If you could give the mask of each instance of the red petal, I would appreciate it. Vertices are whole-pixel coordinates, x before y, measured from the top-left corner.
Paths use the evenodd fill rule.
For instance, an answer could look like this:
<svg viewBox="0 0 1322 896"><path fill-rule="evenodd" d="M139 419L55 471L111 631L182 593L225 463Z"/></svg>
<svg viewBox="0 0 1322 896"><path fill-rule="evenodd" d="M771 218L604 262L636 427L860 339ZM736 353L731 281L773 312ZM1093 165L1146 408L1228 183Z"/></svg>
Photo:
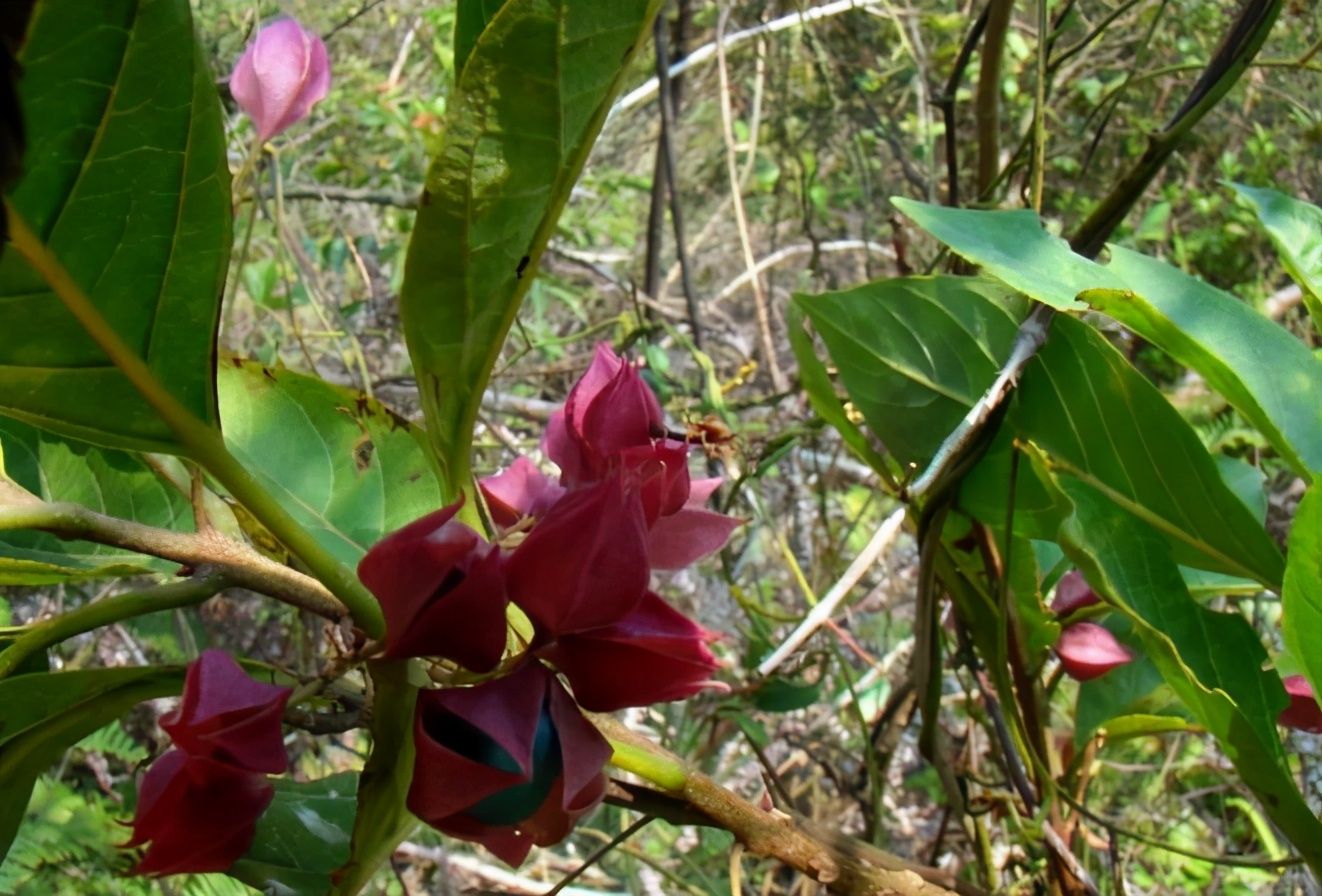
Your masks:
<svg viewBox="0 0 1322 896"><path fill-rule="evenodd" d="M631 706L642 706L689 696L709 686L718 664L707 646L713 635L674 609L655 593L649 592L637 608L617 624L589 632L562 637L538 652L566 676L580 705L591 711L608 712Z"/></svg>
<svg viewBox="0 0 1322 896"><path fill-rule="evenodd" d="M1086 681L1102 676L1113 669L1131 662L1134 658L1133 653L1116 639L1112 633L1102 626L1089 622L1080 622L1067 627L1062 631L1055 650L1066 673L1077 680Z"/></svg>
<svg viewBox="0 0 1322 896"><path fill-rule="evenodd" d="M1322 710L1309 683L1303 675L1295 675L1283 679L1283 684L1290 699L1290 705L1281 712L1278 721L1283 726L1314 733L1322 733Z"/></svg>
<svg viewBox="0 0 1322 896"><path fill-rule="evenodd" d="M140 785L139 805L133 823L134 833L126 847L150 843L141 859L134 868L134 873L160 875L190 872L200 873L225 870L246 852L251 844L256 822L273 797L274 789L266 777L208 759L190 756L173 749L154 762Z"/></svg>
<svg viewBox="0 0 1322 896"><path fill-rule="evenodd" d="M1056 586L1055 597L1050 607L1058 616L1066 616L1077 610L1100 603L1100 598L1088 584L1081 572L1076 569L1068 572L1062 577Z"/></svg>
<svg viewBox="0 0 1322 896"><path fill-rule="evenodd" d="M600 627L623 617L641 600L649 577L645 527L640 499L634 491L625 489L619 477L612 477L597 485L566 495L511 554L507 564L509 597L528 614L545 637Z"/></svg>
<svg viewBox="0 0 1322 896"><path fill-rule="evenodd" d="M233 658L222 650L208 649L188 666L181 703L175 710L161 718L160 724L179 748L192 755L210 757L252 772L281 773L288 765L280 721L292 689L263 683L248 676Z"/></svg>
<svg viewBox="0 0 1322 896"><path fill-rule="evenodd" d="M721 549L736 528L743 524L741 520L712 511L689 506L676 513L659 519L649 529L647 547L649 563L653 569L674 570L683 568Z"/></svg>
<svg viewBox="0 0 1322 896"><path fill-rule="evenodd" d="M497 475L480 479L479 484L494 522L501 527L511 527L525 517L542 518L565 493L565 489L551 480L529 458L520 456L508 469Z"/></svg>

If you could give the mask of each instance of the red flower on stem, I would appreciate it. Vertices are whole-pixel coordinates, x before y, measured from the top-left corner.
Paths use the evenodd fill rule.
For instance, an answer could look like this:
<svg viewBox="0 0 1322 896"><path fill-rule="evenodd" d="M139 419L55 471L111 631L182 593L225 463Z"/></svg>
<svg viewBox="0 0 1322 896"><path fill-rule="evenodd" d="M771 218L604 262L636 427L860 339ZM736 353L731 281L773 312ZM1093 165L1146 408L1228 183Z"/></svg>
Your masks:
<svg viewBox="0 0 1322 896"><path fill-rule="evenodd" d="M414 733L416 760L406 805L423 821L444 833L482 844L512 867L521 863L533 845L549 845L563 839L579 817L600 802L605 790L604 766L612 750L548 669L532 661L508 676L468 688L422 691L418 697Z"/></svg>
<svg viewBox="0 0 1322 896"><path fill-rule="evenodd" d="M1080 622L1066 627L1061 633L1055 649L1062 666L1067 674L1079 681L1087 681L1102 676L1113 669L1133 661L1135 655L1107 629L1100 625L1089 622Z"/></svg>
<svg viewBox="0 0 1322 896"><path fill-rule="evenodd" d="M1293 675L1283 679L1283 684L1290 701L1289 706L1281 712L1278 721L1283 726L1313 733L1322 733L1322 711L1311 686L1303 675Z"/></svg>
<svg viewBox="0 0 1322 896"><path fill-rule="evenodd" d="M361 559L358 569L359 578L379 600L386 620L385 656L395 658L429 655L451 659L476 672L488 672L498 664L505 649L507 633L505 576L499 551L467 526L453 519L463 502L458 502L418 520L382 539Z"/></svg>
<svg viewBox="0 0 1322 896"><path fill-rule="evenodd" d="M226 652L210 649L188 666L180 705L160 721L176 746L155 761L141 780L132 837L125 847L148 846L133 872L154 875L225 870L251 846L257 820L273 798L273 788L265 774L285 772L288 762L281 735L281 717L291 689L254 681Z"/></svg>

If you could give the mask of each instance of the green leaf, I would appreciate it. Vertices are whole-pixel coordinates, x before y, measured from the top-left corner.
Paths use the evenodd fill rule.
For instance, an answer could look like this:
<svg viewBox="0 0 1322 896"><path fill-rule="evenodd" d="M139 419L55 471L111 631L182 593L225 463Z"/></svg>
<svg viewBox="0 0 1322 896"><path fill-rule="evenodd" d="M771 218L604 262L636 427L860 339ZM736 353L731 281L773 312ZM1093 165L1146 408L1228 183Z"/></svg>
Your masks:
<svg viewBox="0 0 1322 896"><path fill-rule="evenodd" d="M408 251L400 302L403 325L418 384L430 442L448 500L469 486L472 431L484 389L537 264L623 77L629 57L648 31L661 0L614 0L610 2L570 2L566 0L508 0L482 31L464 65L447 110L445 137L428 173Z"/></svg>
<svg viewBox="0 0 1322 896"><path fill-rule="evenodd" d="M213 386L214 338L230 242L229 178L219 100L208 61L195 43L188 0L110 0L89 4L66 0L47 0L37 6L22 57L24 73L19 85L27 127L26 173L9 198L89 295L99 311L184 406L206 422L217 419ZM10 250L0 260L0 388L0 412L73 437L116 447L178 453L175 437L20 256Z"/></svg>
<svg viewBox="0 0 1322 896"><path fill-rule="evenodd" d="M1165 680L1200 724L1213 734L1245 783L1253 790L1272 819L1289 838L1315 872L1322 868L1322 825L1304 801L1295 784L1274 721L1287 702L1278 674L1264 668L1268 655L1248 621L1238 614L1215 612L1197 604L1189 595L1165 542L1147 526L1120 510L1091 488L1069 477L1057 477L1057 483L1073 505L1073 512L1060 531L1061 544L1092 584L1128 615L1135 625L1135 633Z"/></svg>
<svg viewBox="0 0 1322 896"><path fill-rule="evenodd" d="M374 687L371 753L360 777L357 797L358 809L354 822L349 859L337 873L335 896L353 896L369 881L377 868L418 823L405 804L414 769L413 718L419 687L409 679L409 661L376 661L367 663Z"/></svg>
<svg viewBox="0 0 1322 896"><path fill-rule="evenodd" d="M103 514L161 528L191 532L194 523L188 501L177 489L162 481L141 457L112 449L101 449L46 433L18 421L0 418L0 445L3 449L3 474L22 488L49 502L73 502ZM81 541L66 541L41 531L0 531L0 585L40 585L87 578L173 572L177 564L118 548Z"/></svg>
<svg viewBox="0 0 1322 896"><path fill-rule="evenodd" d="M96 730L117 719L139 702L181 692L184 674L183 667L138 667L27 674L0 681L0 706L5 707L0 719L0 861L5 856L22 820L35 780L46 768L58 761L65 750Z"/></svg>
<svg viewBox="0 0 1322 896"><path fill-rule="evenodd" d="M780 677L773 677L762 682L752 694L753 703L760 709L770 712L787 712L804 708L815 703L820 696L821 682L809 683L794 681Z"/></svg>
<svg viewBox="0 0 1322 896"><path fill-rule="evenodd" d="M1088 290L1080 297L1174 357L1179 362L1197 371L1259 430L1298 473L1306 475L1322 470L1322 364L1299 339L1239 300L1163 262L1114 245L1108 269L1130 284L1128 291Z"/></svg>
<svg viewBox="0 0 1322 896"><path fill-rule="evenodd" d="M1124 288L1124 284L1107 274L1105 269L1074 253L1065 241L1045 232L1036 213L1030 210L977 210L934 205L894 196L891 201L904 214L959 255L980 266L990 275L1019 291L1059 310L1080 310L1084 307L1075 299L1080 291L1095 288Z"/></svg>
<svg viewBox="0 0 1322 896"><path fill-rule="evenodd" d="M1251 187L1231 182L1231 187L1242 197L1250 202L1280 254L1283 266L1300 286L1309 311L1316 326L1322 319L1322 209L1309 203L1295 199L1272 189Z"/></svg>
<svg viewBox="0 0 1322 896"><path fill-rule="evenodd" d="M1315 694L1322 694L1322 493L1315 484L1306 493L1297 508L1289 536L1289 546L1282 597L1282 626L1285 643L1296 661L1300 664Z"/></svg>
<svg viewBox="0 0 1322 896"><path fill-rule="evenodd" d="M283 507L339 560L353 567L371 545L384 535L441 506L440 494L427 465L418 433L407 421L365 395L304 375L233 359L221 364L218 380L224 432L230 450L254 473Z"/></svg>
<svg viewBox="0 0 1322 896"><path fill-rule="evenodd" d="M1151 659L1140 652L1133 662L1112 670L1103 676L1080 684L1075 715L1074 744L1080 748L1101 729L1108 728L1108 723L1115 718L1136 713L1152 715L1173 699L1167 690L1163 698L1159 690L1163 680L1161 674ZM1115 630L1117 621L1107 620L1107 627ZM1122 617L1124 630L1132 629L1127 620ZM1132 641L1134 636L1127 630L1124 637Z"/></svg>
<svg viewBox="0 0 1322 896"><path fill-rule="evenodd" d="M850 418L831 381L825 365L819 360L811 337L803 325L804 313L798 299L789 305L787 325L790 343L798 363L800 385L817 415L836 430L845 444L860 460L882 475L889 475L885 457L876 450L862 431Z"/></svg>
<svg viewBox="0 0 1322 896"><path fill-rule="evenodd" d="M298 782L284 778L271 780L276 792L273 801L257 822L252 848L227 871L229 875L263 892L276 892L290 896L323 896L331 891L331 874L348 859L350 836L355 814L358 777L357 773L344 773L308 782Z"/></svg>
<svg viewBox="0 0 1322 896"><path fill-rule="evenodd" d="M458 78L462 77L462 73L468 59L478 39L496 13L504 6L506 0L458 0L456 11L454 38L454 69Z"/></svg>
<svg viewBox="0 0 1322 896"><path fill-rule="evenodd" d="M1010 347L1027 304L993 281L948 276L896 278L814 296L795 295L794 302L809 318L828 349L848 393L882 443L900 463L925 465L948 432L956 426L994 378Z"/></svg>
<svg viewBox="0 0 1322 896"><path fill-rule="evenodd" d="M1019 434L1047 452L1049 464L1089 483L1113 501L1154 526L1172 542L1179 563L1254 579L1274 589L1280 585L1284 562L1269 535L1248 508L1226 487L1213 460L1188 424L1157 390L1101 335L1081 321L1062 316L1054 321L1050 338L1025 371L1008 419Z"/></svg>

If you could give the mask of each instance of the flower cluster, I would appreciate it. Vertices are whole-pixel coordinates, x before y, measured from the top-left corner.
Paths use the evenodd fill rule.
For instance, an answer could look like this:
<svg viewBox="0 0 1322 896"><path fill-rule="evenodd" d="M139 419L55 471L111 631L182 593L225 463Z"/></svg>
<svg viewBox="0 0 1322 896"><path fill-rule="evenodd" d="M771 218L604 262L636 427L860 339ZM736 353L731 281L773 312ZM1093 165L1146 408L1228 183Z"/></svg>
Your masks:
<svg viewBox="0 0 1322 896"><path fill-rule="evenodd" d="M132 837L125 847L148 845L133 873L158 875L225 870L246 852L252 841L256 823L275 793L266 775L284 773L288 763L281 732L281 719L290 689L254 681L224 652L210 648L188 667L182 699L177 709L161 718L160 724L175 745L152 764L141 781Z"/></svg>
<svg viewBox="0 0 1322 896"><path fill-rule="evenodd" d="M659 403L634 367L601 344L590 366L549 423L542 447L561 472L554 481L526 457L479 484L498 536L493 544L456 519L460 504L442 509L386 537L362 559L358 575L379 600L388 625L383 649L387 657L441 657L477 673L506 673L473 687L422 691L415 713L416 765L407 805L417 816L445 833L483 843L511 866L519 864L533 844L548 845L564 837L577 817L600 801L610 748L579 710L606 711L687 697L710 685L717 664L708 646L714 635L676 610L649 588L652 569L678 569L722 547L739 521L702 507L720 480L690 478L687 443L668 435ZM515 604L531 623L532 637L507 659L507 607Z"/></svg>

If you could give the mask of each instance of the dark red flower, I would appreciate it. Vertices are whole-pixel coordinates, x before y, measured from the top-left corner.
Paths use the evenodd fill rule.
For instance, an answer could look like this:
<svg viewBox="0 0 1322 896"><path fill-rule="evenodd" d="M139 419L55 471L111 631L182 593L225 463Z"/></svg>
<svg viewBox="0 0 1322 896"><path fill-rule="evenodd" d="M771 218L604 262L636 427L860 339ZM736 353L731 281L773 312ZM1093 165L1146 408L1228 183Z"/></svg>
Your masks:
<svg viewBox="0 0 1322 896"><path fill-rule="evenodd" d="M1066 616L1080 609L1101 603L1101 599L1093 590L1079 570L1075 569L1066 573L1056 585L1055 597L1050 608L1059 616Z"/></svg>
<svg viewBox="0 0 1322 896"><path fill-rule="evenodd" d="M573 700L546 667L531 661L508 676L468 688L423 691L418 697L414 730L416 761L406 804L416 816L446 834L481 843L512 867L520 864L533 844L547 846L565 837L577 818L601 801L606 785L602 769L612 753L609 744L581 714Z"/></svg>
<svg viewBox="0 0 1322 896"><path fill-rule="evenodd" d="M510 598L533 620L543 638L613 624L635 607L644 595L650 574L647 556L647 538L642 503L636 490L617 475L564 496L509 555L506 570Z"/></svg>
<svg viewBox="0 0 1322 896"><path fill-rule="evenodd" d="M716 636L684 616L650 590L636 608L617 622L598 629L562 636L539 650L537 654L550 662L568 679L579 704L591 711L608 712L631 706L640 706L687 697L709 686L720 686L711 679L718 663L707 646Z"/></svg>
<svg viewBox="0 0 1322 896"><path fill-rule="evenodd" d="M506 607L508 603L501 558L497 549L468 527L453 519L462 502L428 515L383 538L359 561L358 576L379 600L386 620L385 656L390 657L434 656L451 659L476 672L488 672L499 663L507 644Z"/></svg>
<svg viewBox="0 0 1322 896"><path fill-rule="evenodd" d="M742 524L741 520L702 507L722 481L718 478L692 480L687 501L679 510L654 522L648 531L648 552L649 562L653 569L670 570L680 569L722 548L736 528Z"/></svg>
<svg viewBox="0 0 1322 896"><path fill-rule="evenodd" d="M188 667L181 702L175 710L161 717L160 724L178 748L192 757L207 757L244 771L277 774L285 771L288 763L281 730L281 720L291 689L252 680L229 654L217 649L207 649Z"/></svg>
<svg viewBox="0 0 1322 896"><path fill-rule="evenodd" d="M142 779L133 825L133 837L124 847L148 846L132 873L158 875L223 871L245 854L252 842L256 823L273 798L274 789L266 777L204 756L191 756L181 750L170 750L154 762Z"/></svg>
<svg viewBox="0 0 1322 896"><path fill-rule="evenodd" d="M1281 712L1278 721L1283 726L1313 733L1322 733L1322 710L1308 681L1301 674L1283 678L1283 684L1290 700L1289 706Z"/></svg>
<svg viewBox="0 0 1322 896"><path fill-rule="evenodd" d="M1079 622L1064 628L1055 647L1056 652L1066 673L1076 680L1085 681L1100 677L1113 669L1133 661L1135 655L1107 629L1100 625L1089 622Z"/></svg>
<svg viewBox="0 0 1322 896"><path fill-rule="evenodd" d="M561 469L563 485L572 486L594 481L606 473L611 459L627 448L650 445L653 438L665 435L664 418L658 401L635 367L616 355L606 343L598 343L592 364L570 391L563 410L551 416L544 441L547 454Z"/></svg>

